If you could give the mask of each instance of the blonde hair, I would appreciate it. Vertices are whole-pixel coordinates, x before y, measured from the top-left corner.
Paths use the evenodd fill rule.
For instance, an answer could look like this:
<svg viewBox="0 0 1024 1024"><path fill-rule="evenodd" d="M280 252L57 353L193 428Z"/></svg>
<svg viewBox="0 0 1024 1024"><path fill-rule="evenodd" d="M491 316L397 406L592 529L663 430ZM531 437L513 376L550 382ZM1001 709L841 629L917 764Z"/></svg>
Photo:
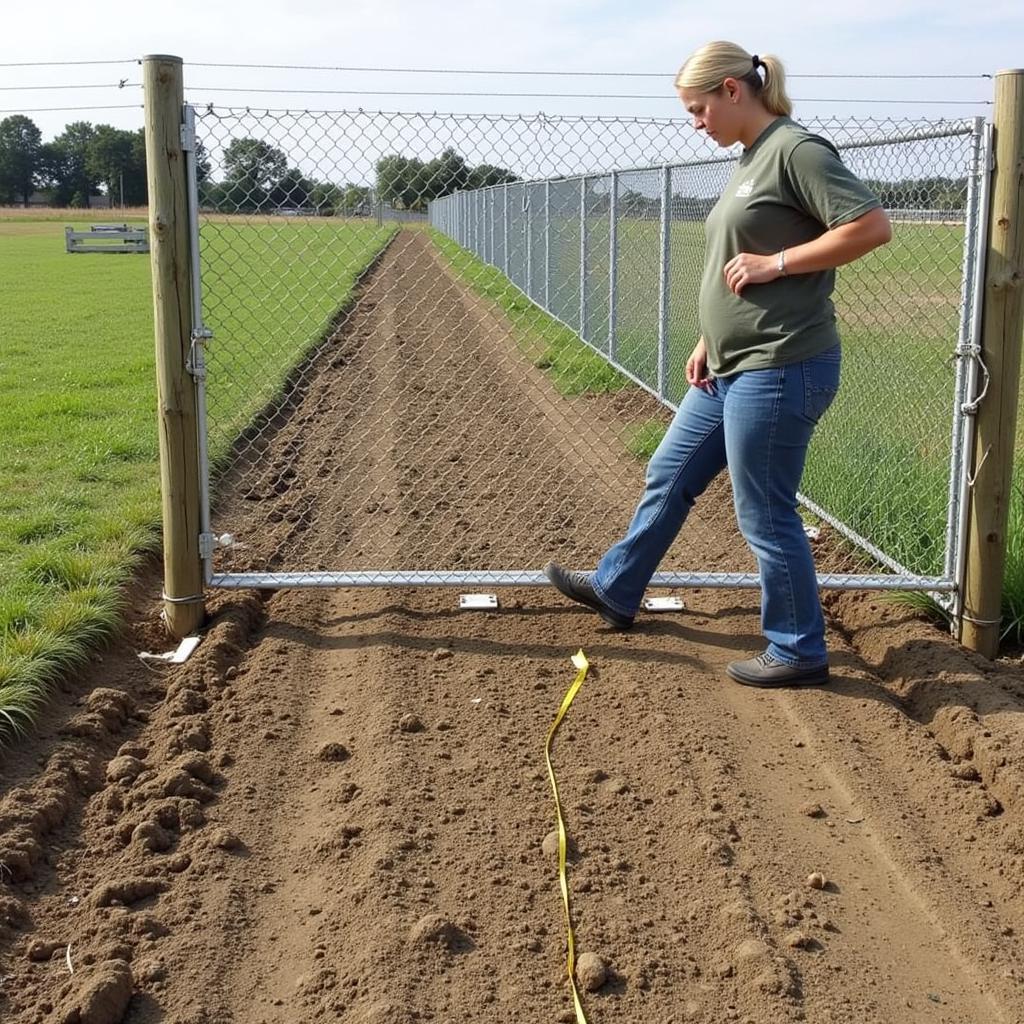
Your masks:
<svg viewBox="0 0 1024 1024"><path fill-rule="evenodd" d="M752 55L736 44L724 40L706 43L685 61L676 78L675 87L691 89L701 92L718 92L727 77L745 82L760 99L769 112L776 115L791 116L793 105L786 92L784 68L779 58L770 54L762 57ZM762 80L759 68L763 68L764 76Z"/></svg>

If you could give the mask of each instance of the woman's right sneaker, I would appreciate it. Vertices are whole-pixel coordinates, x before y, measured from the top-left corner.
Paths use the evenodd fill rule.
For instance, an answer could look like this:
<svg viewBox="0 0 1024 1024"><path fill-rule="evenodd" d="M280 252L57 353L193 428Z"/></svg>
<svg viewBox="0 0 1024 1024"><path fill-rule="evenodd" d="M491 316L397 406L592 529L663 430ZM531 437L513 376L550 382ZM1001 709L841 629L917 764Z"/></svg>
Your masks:
<svg viewBox="0 0 1024 1024"><path fill-rule="evenodd" d="M589 573L567 570L550 561L542 570L556 589L569 599L595 610L607 624L618 630L628 630L634 623L633 617L623 615L610 607L600 599L590 582Z"/></svg>

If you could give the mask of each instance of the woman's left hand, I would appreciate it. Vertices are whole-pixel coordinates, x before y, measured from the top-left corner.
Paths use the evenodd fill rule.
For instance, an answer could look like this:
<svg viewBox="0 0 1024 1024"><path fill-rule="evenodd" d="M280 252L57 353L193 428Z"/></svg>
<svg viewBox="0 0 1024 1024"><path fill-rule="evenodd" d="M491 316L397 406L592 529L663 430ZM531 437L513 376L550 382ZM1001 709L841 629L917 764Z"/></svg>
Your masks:
<svg viewBox="0 0 1024 1024"><path fill-rule="evenodd" d="M769 283L779 277L776 254L766 256L747 253L740 253L725 265L724 274L728 286L733 293L740 295L744 287L751 284Z"/></svg>

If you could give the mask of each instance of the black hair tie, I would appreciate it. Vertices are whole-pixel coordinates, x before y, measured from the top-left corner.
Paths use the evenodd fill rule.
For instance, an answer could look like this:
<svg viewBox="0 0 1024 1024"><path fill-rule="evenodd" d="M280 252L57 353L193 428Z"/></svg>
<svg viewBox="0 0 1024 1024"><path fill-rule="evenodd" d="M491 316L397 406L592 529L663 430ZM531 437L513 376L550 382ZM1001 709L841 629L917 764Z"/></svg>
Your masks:
<svg viewBox="0 0 1024 1024"><path fill-rule="evenodd" d="M754 54L752 58L753 68L756 71L757 68L762 65L762 63L758 55Z"/></svg>

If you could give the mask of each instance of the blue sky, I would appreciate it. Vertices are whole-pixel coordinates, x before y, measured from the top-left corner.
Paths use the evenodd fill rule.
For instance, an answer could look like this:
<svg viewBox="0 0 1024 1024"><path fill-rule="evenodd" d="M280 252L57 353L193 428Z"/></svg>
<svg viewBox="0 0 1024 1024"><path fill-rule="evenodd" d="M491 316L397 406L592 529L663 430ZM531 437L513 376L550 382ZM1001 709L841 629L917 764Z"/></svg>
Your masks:
<svg viewBox="0 0 1024 1024"><path fill-rule="evenodd" d="M653 2L638 8L621 0L521 0L513 4L491 0L449 0L444 4L386 0L215 3L186 0L174 5L143 3L127 14L124 3L100 0L83 9L78 2L50 0L43 23L32 5L9 5L0 44L0 62L120 59L156 52L180 54L188 62L333 65L387 67L655 73L654 78L544 77L257 70L186 67L189 98L197 102L317 109L368 108L473 112L578 113L630 116L682 116L671 88L672 73L695 47L712 38L732 38L754 52L779 54L786 63L799 119L845 116L956 118L989 113L990 80L857 80L802 77L814 75L982 75L1024 64L1024 3L995 0L972 4L910 0L862 0L857 4L808 4L806 0L702 5ZM141 125L140 109L99 110L105 104L141 104L139 67L126 63L100 67L0 68L0 110L72 106L86 110L29 113L48 138L77 118L129 127ZM374 90L658 95L652 99L376 95ZM349 89L361 95L275 94L252 89ZM101 84L107 88L27 90L23 87Z"/></svg>

